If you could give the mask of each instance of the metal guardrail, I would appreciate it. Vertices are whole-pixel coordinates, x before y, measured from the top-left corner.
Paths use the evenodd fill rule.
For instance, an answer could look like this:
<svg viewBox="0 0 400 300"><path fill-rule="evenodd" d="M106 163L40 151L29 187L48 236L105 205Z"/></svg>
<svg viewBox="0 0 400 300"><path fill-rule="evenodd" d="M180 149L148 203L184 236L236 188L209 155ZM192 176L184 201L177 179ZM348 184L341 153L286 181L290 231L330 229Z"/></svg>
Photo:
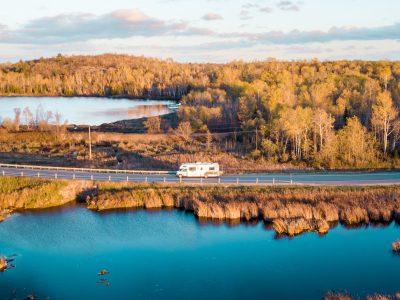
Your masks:
<svg viewBox="0 0 400 300"><path fill-rule="evenodd" d="M176 174L176 171L153 171L131 170L125 170L107 169L103 169L81 168L74 168L58 167L42 166L26 165L4 164L0 164L0 167L18 168L31 169L37 169L42 170L42 169L62 171L88 172L99 173L112 173L135 174Z"/></svg>
<svg viewBox="0 0 400 300"><path fill-rule="evenodd" d="M257 185L261 184L274 185L296 185L301 184L291 180L282 180L273 178L271 179L253 179L225 178L221 179L221 177L213 178L208 178L206 179L201 177L195 178L191 177L187 178L155 177L130 177L126 174L119 174L104 176L106 173L98 173L98 175L92 175L79 173L65 174L54 172L57 167L50 167L52 168L50 173L46 173L34 172L30 170L22 171L20 172L16 170L5 171L4 169L0 173L0 175L7 176L29 177L63 179L72 179L110 181L122 181L151 182L178 183L195 183L228 184L253 184ZM5 164L0 164L1 166Z"/></svg>

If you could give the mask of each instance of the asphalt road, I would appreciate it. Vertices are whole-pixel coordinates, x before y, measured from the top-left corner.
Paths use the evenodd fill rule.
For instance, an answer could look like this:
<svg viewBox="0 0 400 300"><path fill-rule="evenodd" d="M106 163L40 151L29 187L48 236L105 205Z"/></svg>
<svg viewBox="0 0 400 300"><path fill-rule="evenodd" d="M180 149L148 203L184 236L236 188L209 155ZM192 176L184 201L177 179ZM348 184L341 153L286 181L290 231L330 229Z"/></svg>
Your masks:
<svg viewBox="0 0 400 300"><path fill-rule="evenodd" d="M296 174L292 175L264 174L231 175L221 176L218 178L182 178L181 180L175 175L158 175L126 174L79 172L47 170L28 169L0 167L0 176L4 175L49 178L95 180L127 181L144 182L166 182L175 183L179 182L191 184L196 183L203 183L214 184L218 183L225 184L233 184L246 185L251 184L300 185L323 186L365 186L388 185L395 185L400 184L400 172L378 173L354 173L332 174Z"/></svg>

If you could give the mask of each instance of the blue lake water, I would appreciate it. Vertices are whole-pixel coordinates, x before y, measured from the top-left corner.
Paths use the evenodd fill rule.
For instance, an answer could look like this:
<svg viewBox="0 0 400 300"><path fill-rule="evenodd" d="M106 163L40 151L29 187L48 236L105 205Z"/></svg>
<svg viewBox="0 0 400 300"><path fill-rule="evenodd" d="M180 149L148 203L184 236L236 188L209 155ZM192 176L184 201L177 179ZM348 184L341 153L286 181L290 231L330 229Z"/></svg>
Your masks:
<svg viewBox="0 0 400 300"><path fill-rule="evenodd" d="M0 274L0 299L24 297L28 295L37 295L39 299L121 299L306 299L320 299L329 290L346 290L356 295L363 296L374 293L393 293L400 290L400 258L392 255L389 250L391 243L400 237L400 228L394 222L387 228L370 227L350 230L339 225L324 236L309 233L290 239L286 238L276 239L274 231L267 228L263 222L241 223L234 226L224 223L201 222L190 212L171 210L148 211L144 210L121 210L101 213L90 211L74 203L58 208L14 215L0 224L0 252L6 255L19 254L15 262L17 267ZM96 284L101 278L107 278L109 286ZM110 271L108 275L98 276L103 269Z"/></svg>
<svg viewBox="0 0 400 300"><path fill-rule="evenodd" d="M20 108L22 112L28 106L35 118L37 109L41 104L45 111L52 111L54 115L56 111L63 116L63 120L68 120L68 124L85 125L100 125L103 123L109 123L121 120L162 115L170 112L168 105L176 102L174 101L148 100L139 100L99 97L7 97L0 97L0 115L3 119L7 117L13 119L15 118L14 108ZM21 123L25 126L25 120L21 116Z"/></svg>

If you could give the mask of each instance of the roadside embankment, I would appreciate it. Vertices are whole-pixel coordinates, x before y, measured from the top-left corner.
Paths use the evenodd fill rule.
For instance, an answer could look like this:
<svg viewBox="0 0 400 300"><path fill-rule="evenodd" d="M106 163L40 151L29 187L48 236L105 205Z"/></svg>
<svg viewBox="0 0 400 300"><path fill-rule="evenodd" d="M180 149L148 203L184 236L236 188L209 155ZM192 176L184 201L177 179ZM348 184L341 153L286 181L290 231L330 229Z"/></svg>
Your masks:
<svg viewBox="0 0 400 300"><path fill-rule="evenodd" d="M74 181L70 180L57 180L43 179L24 177L10 177L0 177L0 215L8 213L15 209L37 209L61 205L71 201L75 200L78 194L85 190L90 189L93 185L91 181L84 181L78 180Z"/></svg>
<svg viewBox="0 0 400 300"><path fill-rule="evenodd" d="M200 218L208 218L221 220L254 219L262 219L275 229L279 234L296 235L304 231L327 232L329 228L329 222L342 222L348 225L356 225L372 221L381 222L389 222L395 219L400 220L400 186L370 187L320 187L290 186L260 187L219 185L209 186L174 184L94 181L51 180L35 178L1 177L0 182L0 208L8 211L19 208L42 208L59 205L77 199L86 203L87 208L100 211L109 209L126 208L146 208L150 209L166 207L174 207L192 211Z"/></svg>

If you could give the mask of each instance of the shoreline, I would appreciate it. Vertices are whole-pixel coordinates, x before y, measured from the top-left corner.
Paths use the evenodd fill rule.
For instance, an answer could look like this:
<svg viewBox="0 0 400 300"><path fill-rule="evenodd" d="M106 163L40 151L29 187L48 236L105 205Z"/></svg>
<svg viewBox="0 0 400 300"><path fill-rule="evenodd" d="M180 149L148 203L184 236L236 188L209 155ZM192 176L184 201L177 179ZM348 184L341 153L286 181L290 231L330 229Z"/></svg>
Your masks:
<svg viewBox="0 0 400 300"><path fill-rule="evenodd" d="M340 222L348 226L357 226L377 222L386 223L400 220L400 186L372 187L321 187L301 186L257 187L241 186L207 186L160 183L108 182L78 180L25 178L15 177L1 177L0 181L2 190L0 196L0 207L8 213L16 212L20 209L39 209L59 206L75 200L81 202L88 209L101 212L106 210L135 208L140 209L150 209L175 208L193 212L196 217L203 220L234 221L244 220L249 221L257 219L262 220L275 229L278 234L293 236L309 231L325 234L329 230L331 222Z"/></svg>
<svg viewBox="0 0 400 300"><path fill-rule="evenodd" d="M165 97L159 96L161 97L145 96L140 96L118 95L105 96L99 95L57 95L37 94L0 94L0 98L13 97L38 97L55 98L59 97L70 98L78 97L83 98L104 98L117 99L122 98L120 99L141 100L164 100L175 101L179 102L180 101L182 97Z"/></svg>

